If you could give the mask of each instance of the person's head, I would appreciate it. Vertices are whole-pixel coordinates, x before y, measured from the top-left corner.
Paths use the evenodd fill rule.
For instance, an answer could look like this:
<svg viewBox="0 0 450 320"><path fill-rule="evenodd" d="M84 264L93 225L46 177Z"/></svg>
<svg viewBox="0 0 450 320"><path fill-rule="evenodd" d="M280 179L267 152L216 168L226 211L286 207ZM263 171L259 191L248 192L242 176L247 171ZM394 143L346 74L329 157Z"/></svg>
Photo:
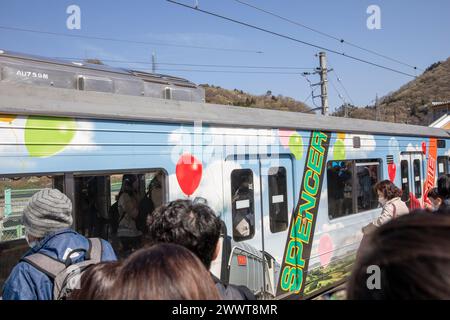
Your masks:
<svg viewBox="0 0 450 320"><path fill-rule="evenodd" d="M48 234L70 227L73 221L72 214L72 203L69 198L57 189L53 189L45 188L33 195L25 208L23 212L23 224L25 228L25 236L27 241L31 247L35 246L40 239L45 238Z"/></svg>
<svg viewBox="0 0 450 320"><path fill-rule="evenodd" d="M380 204L383 205L388 201L394 198L399 197L402 195L402 191L397 187L389 180L384 180L377 183L376 183L374 187L377 193Z"/></svg>
<svg viewBox="0 0 450 320"><path fill-rule="evenodd" d="M361 250L347 285L347 294L349 299L369 300L428 299L450 299L450 215L446 214L441 215L419 210L393 220L381 226L369 236ZM369 288L367 283L374 284L378 283L379 287Z"/></svg>
<svg viewBox="0 0 450 320"><path fill-rule="evenodd" d="M125 192L126 193L131 194L137 190L138 186L138 179L136 175L132 174L126 174L123 176L122 183L121 192Z"/></svg>
<svg viewBox="0 0 450 320"><path fill-rule="evenodd" d="M437 185L438 193L440 197L444 200L450 199L450 174L443 174L438 178Z"/></svg>
<svg viewBox="0 0 450 320"><path fill-rule="evenodd" d="M92 266L82 274L80 281L80 288L71 294L70 299L75 300L107 300L112 298L112 294L114 289L114 285L120 269L121 263L119 262L102 262Z"/></svg>
<svg viewBox="0 0 450 320"><path fill-rule="evenodd" d="M442 203L442 199L439 195L437 187L430 189L428 193L427 194L428 199L430 200L434 208L436 209L440 207Z"/></svg>
<svg viewBox="0 0 450 320"><path fill-rule="evenodd" d="M153 212L152 217L151 224L149 224L149 235L151 243L173 243L181 245L187 248L197 255L208 270L210 268L211 262L215 258L219 251L218 244L221 226L219 219L211 208L206 205L198 203L194 204L189 200L176 200L163 205L158 208Z"/></svg>
<svg viewBox="0 0 450 320"><path fill-rule="evenodd" d="M209 273L195 254L180 245L164 243L165 244L157 244L147 248L141 249L132 254L124 261L115 284L113 298L124 300L203 300L220 299L219 294Z"/></svg>

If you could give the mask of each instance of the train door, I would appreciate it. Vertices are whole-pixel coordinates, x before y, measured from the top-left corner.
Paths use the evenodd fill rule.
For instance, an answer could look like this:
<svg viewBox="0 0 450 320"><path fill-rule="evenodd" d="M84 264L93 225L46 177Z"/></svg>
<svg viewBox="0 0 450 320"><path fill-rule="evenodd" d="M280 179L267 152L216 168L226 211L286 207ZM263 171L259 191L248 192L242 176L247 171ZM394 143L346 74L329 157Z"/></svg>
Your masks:
<svg viewBox="0 0 450 320"><path fill-rule="evenodd" d="M406 153L402 153L400 166L401 178L402 200L405 201L409 208L412 209L420 208L423 195L424 176L425 160L423 154L419 152L410 152Z"/></svg>
<svg viewBox="0 0 450 320"><path fill-rule="evenodd" d="M264 258L262 252L263 247L262 234L263 230L261 208L261 186L260 167L258 157L244 156L231 156L226 159L223 172L224 176L224 184L225 200L227 204L229 214L224 215L225 224L232 239L231 244L231 249L228 263L229 273L229 283L234 284L244 285L257 294L263 294L265 285L264 272Z"/></svg>
<svg viewBox="0 0 450 320"><path fill-rule="evenodd" d="M272 159L266 164L264 159L259 160L261 164L262 194L262 210L264 227L263 242L263 247L267 263L265 292L275 297L279 275L279 270L283 257L289 224L294 206L294 194L293 167L291 158L287 156L276 159Z"/></svg>
<svg viewBox="0 0 450 320"><path fill-rule="evenodd" d="M294 183L292 175L292 160L288 157L273 158L269 159L245 157L240 159L236 156L228 158L224 167L224 191L229 192L231 207L231 214L225 216L225 221L229 228L233 241L229 262L230 273L229 278L229 283L245 285L257 294L263 297L275 296L280 266L284 251L285 243L294 203Z"/></svg>

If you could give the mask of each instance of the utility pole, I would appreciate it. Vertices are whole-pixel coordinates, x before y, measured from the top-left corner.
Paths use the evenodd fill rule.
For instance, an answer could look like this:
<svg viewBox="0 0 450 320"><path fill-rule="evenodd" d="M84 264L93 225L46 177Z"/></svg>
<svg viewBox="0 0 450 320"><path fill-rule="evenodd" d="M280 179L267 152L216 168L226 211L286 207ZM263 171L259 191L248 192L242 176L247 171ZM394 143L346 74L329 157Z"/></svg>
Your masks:
<svg viewBox="0 0 450 320"><path fill-rule="evenodd" d="M323 115L328 115L329 111L328 103L327 84L328 80L327 79L327 75L328 69L327 71L326 53L324 52L319 52L320 67L321 89L322 112Z"/></svg>
<svg viewBox="0 0 450 320"><path fill-rule="evenodd" d="M156 55L154 51L152 54L152 73L155 73L156 71Z"/></svg>
<svg viewBox="0 0 450 320"><path fill-rule="evenodd" d="M378 94L376 94L375 100L376 116L376 121L379 121L380 119L380 113L378 101Z"/></svg>

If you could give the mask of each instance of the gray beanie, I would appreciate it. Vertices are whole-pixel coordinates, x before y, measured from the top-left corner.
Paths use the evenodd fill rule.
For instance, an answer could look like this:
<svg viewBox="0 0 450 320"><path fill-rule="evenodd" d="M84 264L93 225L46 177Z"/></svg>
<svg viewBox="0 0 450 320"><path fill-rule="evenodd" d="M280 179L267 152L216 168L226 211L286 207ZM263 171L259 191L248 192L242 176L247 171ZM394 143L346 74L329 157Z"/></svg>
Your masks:
<svg viewBox="0 0 450 320"><path fill-rule="evenodd" d="M27 205L23 212L23 225L25 226L25 230L31 235L37 238L42 238L51 232L70 227L73 221L72 214L72 204L69 198L58 190L46 188L34 194Z"/></svg>

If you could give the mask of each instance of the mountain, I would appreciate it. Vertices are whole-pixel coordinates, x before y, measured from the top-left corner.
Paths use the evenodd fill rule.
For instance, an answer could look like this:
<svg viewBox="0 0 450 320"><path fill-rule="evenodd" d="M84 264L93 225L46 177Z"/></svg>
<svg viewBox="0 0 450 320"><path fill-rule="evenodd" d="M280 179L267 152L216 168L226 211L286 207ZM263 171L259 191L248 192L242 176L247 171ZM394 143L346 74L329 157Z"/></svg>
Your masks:
<svg viewBox="0 0 450 320"><path fill-rule="evenodd" d="M211 103L246 107L272 109L299 112L308 112L311 110L307 105L292 98L280 95L274 96L270 90L264 95L253 95L237 89L231 90L226 89L213 85L204 84L200 85L205 89L206 102Z"/></svg>
<svg viewBox="0 0 450 320"><path fill-rule="evenodd" d="M447 60L434 63L425 70L423 74L403 86L397 90L380 99L378 110L373 106L367 106L362 108L358 108L354 106L347 106L347 116L352 118L369 119L392 122L424 125L428 125L430 121L429 115L430 111L429 106L433 101L450 101L450 57ZM333 114L337 116L344 116L345 110L342 106Z"/></svg>

